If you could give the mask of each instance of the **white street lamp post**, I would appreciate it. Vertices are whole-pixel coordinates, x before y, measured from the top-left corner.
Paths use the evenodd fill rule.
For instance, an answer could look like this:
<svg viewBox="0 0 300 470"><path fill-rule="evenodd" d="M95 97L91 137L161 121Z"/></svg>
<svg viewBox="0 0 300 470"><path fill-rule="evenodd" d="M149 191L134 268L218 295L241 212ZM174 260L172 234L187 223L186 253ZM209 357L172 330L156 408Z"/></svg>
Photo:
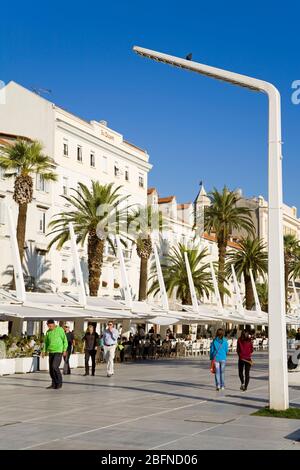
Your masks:
<svg viewBox="0 0 300 470"><path fill-rule="evenodd" d="M269 201L268 222L268 252L269 256L268 265L269 293L269 389L270 408L281 410L287 409L289 405L288 392L286 337L285 301L284 278L283 245L282 210L282 181L281 126L280 93L271 83L232 72L158 52L134 46L133 50L140 55L148 58L184 69L196 72L203 75L249 89L266 93L269 101L268 162L268 197Z"/></svg>

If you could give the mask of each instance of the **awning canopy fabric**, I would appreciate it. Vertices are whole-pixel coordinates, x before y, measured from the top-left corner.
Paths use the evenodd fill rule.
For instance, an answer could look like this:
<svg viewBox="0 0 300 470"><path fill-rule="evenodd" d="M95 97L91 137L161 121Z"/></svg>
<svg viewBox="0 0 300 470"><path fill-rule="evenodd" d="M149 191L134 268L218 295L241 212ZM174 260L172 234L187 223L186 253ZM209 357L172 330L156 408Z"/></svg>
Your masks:
<svg viewBox="0 0 300 470"><path fill-rule="evenodd" d="M50 308L46 306L42 306L38 307L34 306L27 306L20 304L0 304L0 311L1 319L5 319L7 317L19 318L27 320L38 321L42 321L51 318L55 320L66 320L83 318L87 315L80 310L78 311L69 310L64 308Z"/></svg>
<svg viewBox="0 0 300 470"><path fill-rule="evenodd" d="M151 319L146 320L148 324L149 323L157 325L166 326L167 326L175 324L179 322L180 320L177 318L175 318L167 316L165 317L158 316Z"/></svg>
<svg viewBox="0 0 300 470"><path fill-rule="evenodd" d="M132 311L125 307L125 301L101 297L87 297L87 303L85 307L79 305L77 296L69 293L26 293L26 302L22 303L17 301L13 291L0 290L0 320L9 320L17 318L34 321L44 321L50 318L57 320L71 320L82 319L98 321L115 320L131 320L135 322L146 322L159 325L186 324L194 323L203 324L219 322L226 323L260 325L268 325L268 316L266 312L230 310L226 308L220 312L215 305L207 304L201 304L197 312L193 311L192 306L179 306L185 310L173 310L165 311L156 304L134 301ZM300 325L300 317L297 311L294 315L290 314L286 316L286 323L290 325Z"/></svg>

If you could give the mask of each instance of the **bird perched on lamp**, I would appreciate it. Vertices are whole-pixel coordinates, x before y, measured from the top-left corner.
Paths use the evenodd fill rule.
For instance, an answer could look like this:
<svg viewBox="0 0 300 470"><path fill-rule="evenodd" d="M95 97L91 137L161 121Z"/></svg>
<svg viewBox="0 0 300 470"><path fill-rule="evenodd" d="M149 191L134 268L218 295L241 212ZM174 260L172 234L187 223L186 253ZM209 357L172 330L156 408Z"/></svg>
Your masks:
<svg viewBox="0 0 300 470"><path fill-rule="evenodd" d="M185 58L186 60L190 60L191 62L192 58L192 53L189 53Z"/></svg>

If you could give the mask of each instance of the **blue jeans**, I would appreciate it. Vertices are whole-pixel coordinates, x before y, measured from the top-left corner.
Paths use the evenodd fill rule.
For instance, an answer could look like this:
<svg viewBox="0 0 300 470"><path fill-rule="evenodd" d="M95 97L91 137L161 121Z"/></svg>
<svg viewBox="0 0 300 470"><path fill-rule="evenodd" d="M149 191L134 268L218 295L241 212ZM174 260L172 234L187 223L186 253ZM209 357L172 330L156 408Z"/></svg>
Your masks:
<svg viewBox="0 0 300 470"><path fill-rule="evenodd" d="M215 373L215 377L216 387L220 388L225 386L224 385L225 373L225 369L226 361L222 360L224 361L216 361L215 364L216 371Z"/></svg>

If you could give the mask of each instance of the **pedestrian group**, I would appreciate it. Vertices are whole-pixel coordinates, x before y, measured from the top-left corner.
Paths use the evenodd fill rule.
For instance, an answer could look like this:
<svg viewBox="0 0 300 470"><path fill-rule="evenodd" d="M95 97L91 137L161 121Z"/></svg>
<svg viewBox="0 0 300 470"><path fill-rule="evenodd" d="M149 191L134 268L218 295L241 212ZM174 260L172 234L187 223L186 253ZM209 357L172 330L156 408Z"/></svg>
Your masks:
<svg viewBox="0 0 300 470"><path fill-rule="evenodd" d="M58 389L62 388L62 375L60 371L60 364L64 359L63 375L71 374L70 363L70 359L75 343L74 333L70 331L69 325L65 324L64 327L55 324L53 319L47 320L48 330L46 333L42 355L44 357L45 353L49 353L49 372L52 382L48 389ZM119 346L121 353L124 348L122 341L118 341L119 333L117 329L113 327L113 322L109 321L105 330L100 338L93 325L89 324L86 332L83 338L85 358L85 371L84 376L88 376L90 372L89 362L91 358L91 375L95 377L96 359L97 348L103 348L107 371L107 377L114 376L114 361L116 349ZM211 371L215 376L215 383L217 391L225 389L225 370L228 352L228 342L224 334L224 330L219 328L214 339L211 344L210 349ZM240 390L244 392L248 388L250 377L250 370L253 363L252 359L253 347L251 336L247 330L243 330L237 343L238 365L238 370L239 378L241 383Z"/></svg>

